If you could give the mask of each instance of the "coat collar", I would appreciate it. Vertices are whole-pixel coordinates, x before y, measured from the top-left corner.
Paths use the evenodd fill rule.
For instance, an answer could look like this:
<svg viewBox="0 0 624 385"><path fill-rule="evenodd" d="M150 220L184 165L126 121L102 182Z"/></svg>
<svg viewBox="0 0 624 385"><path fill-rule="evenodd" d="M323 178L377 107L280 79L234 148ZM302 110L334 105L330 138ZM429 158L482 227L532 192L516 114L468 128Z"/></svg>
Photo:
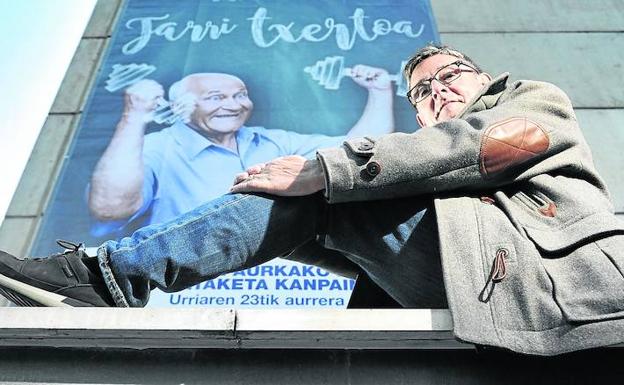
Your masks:
<svg viewBox="0 0 624 385"><path fill-rule="evenodd" d="M496 77L483 87L481 91L475 95L462 111L458 114L457 118L463 118L467 114L484 110L491 107L496 104L498 100L507 86L507 81L510 75L507 71Z"/></svg>

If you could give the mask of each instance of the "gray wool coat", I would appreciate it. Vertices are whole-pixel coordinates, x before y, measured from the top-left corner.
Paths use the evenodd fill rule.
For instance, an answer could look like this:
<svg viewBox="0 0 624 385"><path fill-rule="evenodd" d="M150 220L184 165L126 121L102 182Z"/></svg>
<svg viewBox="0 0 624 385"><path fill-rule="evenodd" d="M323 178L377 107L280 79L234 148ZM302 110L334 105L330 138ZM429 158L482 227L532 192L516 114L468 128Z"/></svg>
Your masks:
<svg viewBox="0 0 624 385"><path fill-rule="evenodd" d="M507 83L508 74L502 74L483 89L457 118L407 134L397 133L375 138L350 139L340 148L320 150L318 156L326 175L326 193L329 203L384 199L434 193L445 288L457 338L473 343L502 347L523 353L548 355L624 342L624 224L613 215L613 208L605 185L594 167L590 151L580 130L569 99L560 89L548 83L525 80Z"/></svg>

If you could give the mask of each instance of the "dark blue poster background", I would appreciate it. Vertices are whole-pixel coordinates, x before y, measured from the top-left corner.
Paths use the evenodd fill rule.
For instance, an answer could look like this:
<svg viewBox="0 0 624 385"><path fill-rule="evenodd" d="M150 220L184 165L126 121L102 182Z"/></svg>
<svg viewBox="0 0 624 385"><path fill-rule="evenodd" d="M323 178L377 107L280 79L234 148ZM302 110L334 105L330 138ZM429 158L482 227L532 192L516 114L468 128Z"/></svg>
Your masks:
<svg viewBox="0 0 624 385"><path fill-rule="evenodd" d="M95 164L109 144L123 109L123 92L126 87L143 78L154 79L166 89L188 74L202 72L221 72L235 75L244 81L255 107L246 125L285 130L306 134L344 135L359 119L367 99L367 92L345 75L356 63L386 69L393 83L395 131L413 132L417 127L413 111L404 96L395 94L402 87L401 62L426 43L439 41L429 0L313 0L303 1L281 0L168 0L151 1L127 0L67 157L34 245L33 255L47 255L57 238L81 241L90 246L98 246L104 239L125 234L101 234L97 237L91 230L93 223L86 204L86 193ZM146 129L147 133L161 130L169 124L151 121ZM128 233L143 222L138 220L124 229Z"/></svg>

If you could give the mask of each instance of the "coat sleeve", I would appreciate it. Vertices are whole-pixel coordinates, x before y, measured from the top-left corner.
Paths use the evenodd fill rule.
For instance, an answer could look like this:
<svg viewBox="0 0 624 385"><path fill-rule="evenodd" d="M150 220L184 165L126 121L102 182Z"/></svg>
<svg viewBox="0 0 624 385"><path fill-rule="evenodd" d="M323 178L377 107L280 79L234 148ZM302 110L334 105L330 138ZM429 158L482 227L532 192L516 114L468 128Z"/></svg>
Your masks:
<svg viewBox="0 0 624 385"><path fill-rule="evenodd" d="M513 83L488 106L487 95L479 99L473 107L481 111L467 113L463 117L423 128L411 134L396 133L374 138L362 138L347 140L341 147L321 150L317 154L326 176L326 197L330 203L383 199L460 190L476 190L494 187L572 164L579 164L576 147L584 141L577 125L571 103L563 91L548 83L529 81Z"/></svg>

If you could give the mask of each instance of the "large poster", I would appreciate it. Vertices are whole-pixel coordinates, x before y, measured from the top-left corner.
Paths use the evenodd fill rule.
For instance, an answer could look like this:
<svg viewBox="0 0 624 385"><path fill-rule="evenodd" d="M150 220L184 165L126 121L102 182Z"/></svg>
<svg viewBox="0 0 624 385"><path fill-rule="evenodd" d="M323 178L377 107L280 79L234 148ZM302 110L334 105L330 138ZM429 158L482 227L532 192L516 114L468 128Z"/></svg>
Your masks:
<svg viewBox="0 0 624 385"><path fill-rule="evenodd" d="M126 236L142 226L167 221L227 192L236 174L257 163L292 154L313 157L317 148L337 146L348 136L379 135L393 131L415 131L414 112L404 96L407 90L401 71L406 59L422 45L439 40L428 0L127 0L62 170L34 245L34 255L48 255L56 239L77 240L93 248L107 240ZM171 295L154 289L148 306L299 307L345 307L354 280L316 268L279 258L259 267L221 277Z"/></svg>

